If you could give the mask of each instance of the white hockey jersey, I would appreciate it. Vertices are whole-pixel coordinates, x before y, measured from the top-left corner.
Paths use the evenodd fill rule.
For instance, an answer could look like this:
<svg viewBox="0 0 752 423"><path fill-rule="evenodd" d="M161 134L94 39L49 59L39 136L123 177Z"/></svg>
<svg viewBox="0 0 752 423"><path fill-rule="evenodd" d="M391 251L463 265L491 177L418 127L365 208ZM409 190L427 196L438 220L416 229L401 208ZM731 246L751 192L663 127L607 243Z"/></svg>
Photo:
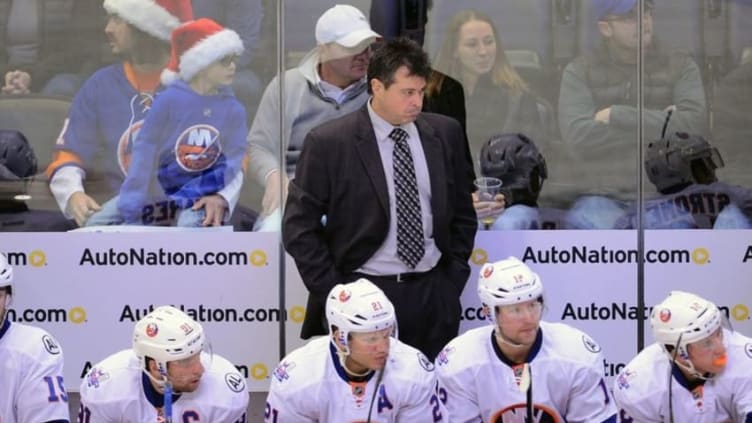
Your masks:
<svg viewBox="0 0 752 423"><path fill-rule="evenodd" d="M79 409L79 423L143 423L163 421L159 411L163 405L163 396L154 389L147 376L143 373L140 361L132 350L128 349L115 353L93 367L82 381L80 389L81 395L81 405ZM209 359L204 353L201 358L205 368L198 388L193 392L180 394L173 397L173 422L239 423L245 423L249 396L244 378L229 361L215 354Z"/></svg>
<svg viewBox="0 0 752 423"><path fill-rule="evenodd" d="M724 331L724 339L727 349L728 362L723 372L702 385L694 387L690 384L679 369L671 363L668 357L658 344L652 344L639 353L620 373L614 381L614 394L619 411L620 421L625 423L636 422L669 422L671 412L669 408L669 379L671 384L673 422L714 423L731 421L737 423L752 423L752 339L739 334Z"/></svg>
<svg viewBox="0 0 752 423"><path fill-rule="evenodd" d="M600 346L584 333L565 324L541 322L539 333L527 360L531 375L532 395L535 421L549 423L616 422L616 408L605 383L602 365L603 359ZM526 392L519 388L523 365L514 365L502 354L495 341L494 326L490 325L468 331L454 339L441 351L436 359L440 398L444 401L452 423L481 422L525 422L527 409Z"/></svg>
<svg viewBox="0 0 752 423"><path fill-rule="evenodd" d="M63 372L63 351L55 339L43 329L6 320L0 330L0 394L0 423L35 423L53 421L69 421L68 397L64 387Z"/></svg>
<svg viewBox="0 0 752 423"><path fill-rule="evenodd" d="M272 381L266 404L265 423L354 423L365 422L371 408L371 423L419 423L448 422L445 409L436 395L436 382L433 364L418 350L395 339L391 339L389 356L381 379L377 387L378 372L373 372L366 381L358 383L348 381L330 337L321 337L294 351L284 358L273 372Z"/></svg>

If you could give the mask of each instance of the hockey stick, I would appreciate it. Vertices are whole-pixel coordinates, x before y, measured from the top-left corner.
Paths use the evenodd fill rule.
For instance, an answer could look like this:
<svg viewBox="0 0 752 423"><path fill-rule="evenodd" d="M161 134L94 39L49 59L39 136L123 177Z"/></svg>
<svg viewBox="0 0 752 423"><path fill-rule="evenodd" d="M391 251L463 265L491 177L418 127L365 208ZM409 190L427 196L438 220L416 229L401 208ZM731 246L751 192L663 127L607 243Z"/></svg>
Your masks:
<svg viewBox="0 0 752 423"><path fill-rule="evenodd" d="M164 388L164 407L165 423L173 423L172 414L172 397L173 391L172 386L170 382L166 382Z"/></svg>
<svg viewBox="0 0 752 423"><path fill-rule="evenodd" d="M668 378L669 390L669 423L674 423L673 411L672 400L672 387L673 383L672 382L673 376L672 374L673 370L673 366L676 359L683 335L683 333L680 333L679 337L674 349L672 356L672 360L670 364L669 371L669 380Z"/></svg>
<svg viewBox="0 0 752 423"><path fill-rule="evenodd" d="M382 368L379 372L376 382L375 386L369 406L369 410L367 418L366 423L371 423L372 408L377 394L379 390L379 386L383 378L383 376L385 368Z"/></svg>
<svg viewBox="0 0 752 423"><path fill-rule="evenodd" d="M523 366L522 373L520 379L519 388L521 392L526 392L526 402L527 422L533 422L534 407L533 403L532 392L532 381L531 368L529 364L525 363Z"/></svg>

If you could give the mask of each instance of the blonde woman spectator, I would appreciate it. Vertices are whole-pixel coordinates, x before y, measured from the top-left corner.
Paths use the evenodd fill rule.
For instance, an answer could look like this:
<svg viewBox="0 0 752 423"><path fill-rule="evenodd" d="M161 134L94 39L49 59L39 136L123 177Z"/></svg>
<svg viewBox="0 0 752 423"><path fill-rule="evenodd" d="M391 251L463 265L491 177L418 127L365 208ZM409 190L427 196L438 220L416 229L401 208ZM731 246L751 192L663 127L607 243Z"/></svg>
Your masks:
<svg viewBox="0 0 752 423"><path fill-rule="evenodd" d="M441 49L435 64L436 69L462 82L466 101L467 131L475 169L478 174L479 162L478 157L482 144L494 134L515 132L522 133L534 139L540 138L535 129L541 127L535 96L531 93L526 84L510 64L505 54L501 39L490 17L482 12L471 10L464 10L457 13L451 20Z"/></svg>

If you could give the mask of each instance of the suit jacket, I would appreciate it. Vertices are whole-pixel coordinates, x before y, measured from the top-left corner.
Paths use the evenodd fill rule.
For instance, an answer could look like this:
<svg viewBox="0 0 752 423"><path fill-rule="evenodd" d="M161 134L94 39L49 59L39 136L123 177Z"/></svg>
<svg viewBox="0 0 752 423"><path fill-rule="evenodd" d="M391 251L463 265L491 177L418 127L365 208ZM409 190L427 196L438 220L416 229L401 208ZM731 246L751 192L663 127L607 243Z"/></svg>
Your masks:
<svg viewBox="0 0 752 423"><path fill-rule="evenodd" d="M373 127L365 104L361 109L313 129L306 137L294 179L290 183L282 230L284 245L295 261L309 293L308 307L302 331L303 338L321 333L326 294L337 284L347 282L350 274L364 264L383 243L389 228L389 201L386 180ZM464 133L457 120L430 113L421 113L415 122L426 158L431 186L431 204L433 215L433 234L435 242L442 255L438 265L460 295L470 273L467 261L472 251L477 222L471 198L472 166L467 157ZM321 223L322 215L327 215L326 226Z"/></svg>

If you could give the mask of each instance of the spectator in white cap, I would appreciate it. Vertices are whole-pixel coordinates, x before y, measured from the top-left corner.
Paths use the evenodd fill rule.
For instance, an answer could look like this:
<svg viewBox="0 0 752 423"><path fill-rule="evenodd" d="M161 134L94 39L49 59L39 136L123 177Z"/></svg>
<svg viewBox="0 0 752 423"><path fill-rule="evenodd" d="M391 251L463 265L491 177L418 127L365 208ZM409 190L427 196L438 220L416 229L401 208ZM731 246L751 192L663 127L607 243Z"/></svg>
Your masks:
<svg viewBox="0 0 752 423"><path fill-rule="evenodd" d="M152 224L143 220L144 210L154 206L154 201L167 201L175 212L177 225L186 227L219 226L228 220L231 211L237 202L243 177L241 166L245 153L247 128L244 109L229 87L233 81L239 56L243 51L243 44L237 33L205 18L183 24L173 32L171 60L162 74L162 82L169 86L157 98L134 144L131 167L117 199L120 214L107 224ZM161 190L156 193L148 192L156 179Z"/></svg>
<svg viewBox="0 0 752 423"><path fill-rule="evenodd" d="M66 217L74 219L79 226L98 223L89 220L95 212L102 211L101 198L109 198L118 192L130 166L132 142L141 127L160 83L160 76L170 57L170 33L182 22L192 19L190 0L104 0L104 6L109 15L105 30L113 51L124 61L100 69L88 78L75 97L56 144L56 154L47 170L51 190ZM83 184L94 172L101 177L100 192L87 193ZM113 208L109 213L118 211Z"/></svg>
<svg viewBox="0 0 752 423"><path fill-rule="evenodd" d="M318 20L315 29L316 47L304 57L298 67L286 71L284 75L284 101L285 127L283 133L279 134L279 123L281 107L278 101L280 82L277 77L267 86L248 135L250 146L250 166L254 179L265 188L262 217L267 217L274 213L277 217L281 199L280 192L287 192L288 176L292 176L301 151L305 135L313 128L330 120L359 109L368 99L366 80L366 72L371 53L370 45L381 36L370 28L369 22L360 10L350 5L337 5L324 12ZM286 169L283 169L278 157L281 148L286 154Z"/></svg>

